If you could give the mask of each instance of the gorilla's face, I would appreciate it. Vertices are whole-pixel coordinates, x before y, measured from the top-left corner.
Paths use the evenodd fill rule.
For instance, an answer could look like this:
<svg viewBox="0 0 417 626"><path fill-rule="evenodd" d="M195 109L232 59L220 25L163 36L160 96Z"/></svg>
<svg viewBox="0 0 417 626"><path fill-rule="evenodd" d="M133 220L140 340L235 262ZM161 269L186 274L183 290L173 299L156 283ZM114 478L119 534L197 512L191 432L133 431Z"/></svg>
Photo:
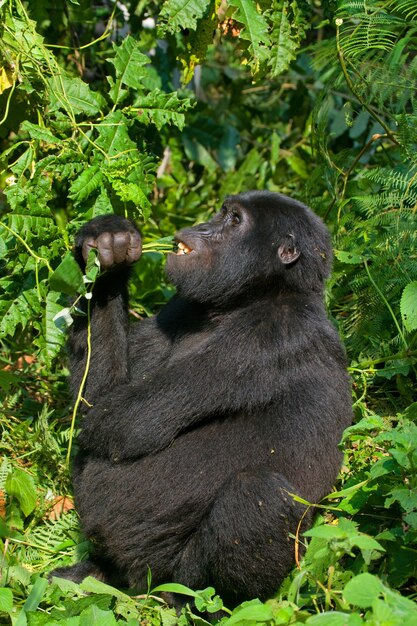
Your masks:
<svg viewBox="0 0 417 626"><path fill-rule="evenodd" d="M226 303L239 295L254 289L277 293L288 285L301 291L321 291L324 279L330 270L330 244L327 230L318 218L305 206L279 194L264 192L250 192L226 198L221 210L209 222L181 230L176 234L177 252L168 255L166 270L169 279L177 288L181 296L201 302Z"/></svg>

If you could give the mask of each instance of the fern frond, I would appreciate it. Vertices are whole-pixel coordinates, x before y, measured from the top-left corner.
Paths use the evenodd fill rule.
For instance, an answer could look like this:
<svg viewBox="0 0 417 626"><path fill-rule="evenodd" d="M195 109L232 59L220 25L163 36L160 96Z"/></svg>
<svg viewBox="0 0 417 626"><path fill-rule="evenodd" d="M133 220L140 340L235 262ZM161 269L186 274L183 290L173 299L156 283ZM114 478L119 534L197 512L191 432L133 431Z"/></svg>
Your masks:
<svg viewBox="0 0 417 626"><path fill-rule="evenodd" d="M392 10L394 10L404 15L405 19L409 21L417 18L417 6L415 0L392 0L388 2L387 7Z"/></svg>
<svg viewBox="0 0 417 626"><path fill-rule="evenodd" d="M356 59L360 57L369 56L369 51L388 51L392 49L399 33L404 24L404 20L400 17L388 12L376 1L357 1L347 0L340 3L337 14L343 21L340 32L340 44L346 58Z"/></svg>

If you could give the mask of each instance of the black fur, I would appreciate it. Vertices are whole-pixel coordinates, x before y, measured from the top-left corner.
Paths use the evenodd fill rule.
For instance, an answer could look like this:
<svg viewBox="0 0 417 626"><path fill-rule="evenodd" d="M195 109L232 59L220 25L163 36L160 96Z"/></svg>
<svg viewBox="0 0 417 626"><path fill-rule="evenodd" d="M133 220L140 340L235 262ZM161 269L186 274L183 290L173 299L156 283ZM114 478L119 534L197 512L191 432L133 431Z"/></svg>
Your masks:
<svg viewBox="0 0 417 626"><path fill-rule="evenodd" d="M127 279L137 230L129 221L113 216L99 217L82 228L76 240L76 256L82 266L88 247L100 247L100 234L107 247L112 240L119 263L111 265L103 251L104 266L110 269L97 282L92 303L92 357L84 396L92 408L85 407L80 440L81 451L73 468L76 502L85 534L94 541L95 549L90 562L55 573L78 579L90 572L105 579L145 589L148 565L154 584L176 581L198 589L212 584L229 605L256 596L263 599L273 594L293 563L294 545L288 533L294 533L304 510L289 494L293 492L315 503L331 490L342 459L337 447L344 429L351 422L351 403L344 351L323 306L323 285L331 266L330 238L325 225L306 206L277 193L251 192L227 198L220 213L208 223L181 231L176 237L194 251L184 256L168 255L167 272L179 292L157 316L129 326L127 320ZM84 371L86 354L86 319L77 318L71 340L72 379L75 394Z"/></svg>

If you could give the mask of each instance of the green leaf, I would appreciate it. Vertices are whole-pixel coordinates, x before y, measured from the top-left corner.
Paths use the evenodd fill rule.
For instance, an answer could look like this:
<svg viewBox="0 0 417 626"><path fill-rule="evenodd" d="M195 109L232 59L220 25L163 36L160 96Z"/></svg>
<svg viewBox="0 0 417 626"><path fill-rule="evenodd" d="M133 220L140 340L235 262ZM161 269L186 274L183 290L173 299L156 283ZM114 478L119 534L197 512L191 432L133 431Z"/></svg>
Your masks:
<svg viewBox="0 0 417 626"><path fill-rule="evenodd" d="M165 93L158 90L155 90L146 95L141 95L135 100L134 109L138 109L136 113L138 121L142 122L146 124L153 123L159 131L165 125L169 124L177 127L181 130L184 128L185 118L184 112L191 107L190 99L179 99L177 93Z"/></svg>
<svg viewBox="0 0 417 626"><path fill-rule="evenodd" d="M102 188L93 205L92 216L93 217L106 214L110 214L114 212L111 202L105 187Z"/></svg>
<svg viewBox="0 0 417 626"><path fill-rule="evenodd" d="M273 620L273 614L271 606L262 603L258 600L247 601L243 603L238 607L237 607L229 619L225 621L225 626L231 626L242 622L246 625L248 623L266 622L269 623Z"/></svg>
<svg viewBox="0 0 417 626"><path fill-rule="evenodd" d="M77 293L83 293L85 289L82 272L72 253L68 253L61 263L50 277L49 281L50 287L53 291L73 295Z"/></svg>
<svg viewBox="0 0 417 626"><path fill-rule="evenodd" d="M30 475L19 468L14 467L11 473L7 476L6 483L6 492L11 496L15 496L19 502L21 509L25 516L28 516L34 509L36 504L37 494L35 484L33 479Z"/></svg>
<svg viewBox="0 0 417 626"><path fill-rule="evenodd" d="M376 550L381 552L385 552L385 549L373 538L365 534L361 534L351 538L351 544L357 547L361 550Z"/></svg>
<svg viewBox="0 0 417 626"><path fill-rule="evenodd" d="M360 626L364 623L359 615L354 613L343 613L339 611L333 611L331 612L323 613L309 617L305 623L309 626Z"/></svg>
<svg viewBox="0 0 417 626"><path fill-rule="evenodd" d="M122 153L127 153L130 151L137 151L137 144L131 140L128 134L127 126L129 122L121 111L115 111L108 114L96 128L99 135L95 143L103 149L107 156L114 157Z"/></svg>
<svg viewBox="0 0 417 626"><path fill-rule="evenodd" d="M268 34L268 24L263 16L258 12L255 0L230 0L229 5L237 9L233 15L234 19L244 25L244 27L240 34L240 38L250 42L249 49L253 56L253 60L251 62L254 75L259 71L259 67L261 62L266 60L268 56L268 48L272 44Z"/></svg>
<svg viewBox="0 0 417 626"><path fill-rule="evenodd" d="M124 93L122 88L122 84L126 85L139 91L143 91L143 83L142 78L147 74L145 66L149 64L149 58L140 51L140 44L128 35L118 47L114 46L115 52L115 57L106 59L114 65L116 73L116 80L109 80L111 86L109 94L115 104L123 97Z"/></svg>
<svg viewBox="0 0 417 626"><path fill-rule="evenodd" d="M364 259L361 255L355 253L343 251L335 250L334 253L337 259L341 261L342 263L351 264L358 264L362 263Z"/></svg>
<svg viewBox="0 0 417 626"><path fill-rule="evenodd" d="M36 580L30 592L30 593L23 606L23 610L26 612L32 611L36 611L47 587L48 587L48 579L39 577Z"/></svg>
<svg viewBox="0 0 417 626"><path fill-rule="evenodd" d="M92 604L80 614L80 626L116 626L117 624L116 619L114 615L111 611L100 609L97 605Z"/></svg>
<svg viewBox="0 0 417 626"><path fill-rule="evenodd" d="M407 331L417 330L417 281L413 281L406 286L403 291L400 303L400 309L404 326Z"/></svg>
<svg viewBox="0 0 417 626"><path fill-rule="evenodd" d="M66 340L66 336L62 331L56 321L57 316L62 310L62 305L59 301L62 294L52 291L47 294L44 318L44 333L46 357L51 360L58 355Z"/></svg>
<svg viewBox="0 0 417 626"><path fill-rule="evenodd" d="M197 26L197 20L203 17L209 9L211 3L210 0L166 0L162 7L159 16L165 22L162 27L162 30L174 33L181 29L185 29L196 30Z"/></svg>
<svg viewBox="0 0 417 626"><path fill-rule="evenodd" d="M97 594L110 595L119 599L129 601L131 600L131 597L117 589L91 576L89 576L80 583L79 587L84 591L90 593Z"/></svg>
<svg viewBox="0 0 417 626"><path fill-rule="evenodd" d="M355 577L347 583L343 592L343 597L345 601L361 608L367 608L371 607L373 602L380 596L384 589L382 582L375 576L368 573L363 573Z"/></svg>
<svg viewBox="0 0 417 626"><path fill-rule="evenodd" d="M51 96L51 102L49 108L49 113L53 112L59 109L63 109L70 115L84 114L88 116L93 116L99 113L104 107L106 103L104 98L100 93L92 91L87 83L83 82L80 78L71 78L57 74L47 80Z"/></svg>
<svg viewBox="0 0 417 626"><path fill-rule="evenodd" d="M0 321L0 336L13 336L18 326L21 325L22 329L33 324L33 320L39 316L40 312L40 303L36 289L27 289L21 293L12 301L3 300L2 305L2 309L3 317Z"/></svg>
<svg viewBox="0 0 417 626"><path fill-rule="evenodd" d="M13 595L11 590L7 588L0 588L0 612L11 613L13 609Z"/></svg>
<svg viewBox="0 0 417 626"><path fill-rule="evenodd" d="M4 258L6 256L7 252L7 246L5 241L0 235L0 258Z"/></svg>
<svg viewBox="0 0 417 626"><path fill-rule="evenodd" d="M26 120L21 124L21 130L28 132L29 136L33 139L44 142L48 144L58 144L63 142L53 135L48 129L32 123Z"/></svg>
<svg viewBox="0 0 417 626"><path fill-rule="evenodd" d="M153 589L151 594L157 593L163 591L180 594L192 597L196 597L197 593L191 589L186 586L179 583L168 583L157 586Z"/></svg>
<svg viewBox="0 0 417 626"><path fill-rule="evenodd" d="M78 203L84 200L100 187L102 180L102 173L98 165L94 165L85 170L71 185L68 196Z"/></svg>
<svg viewBox="0 0 417 626"><path fill-rule="evenodd" d="M326 500L330 500L339 498L343 498L356 492L366 485L368 481L365 480L340 491L331 493L326 496Z"/></svg>
<svg viewBox="0 0 417 626"><path fill-rule="evenodd" d="M337 525L321 525L304 532L304 535L308 537L317 537L327 539L342 538L346 538L346 532Z"/></svg>
<svg viewBox="0 0 417 626"><path fill-rule="evenodd" d="M296 58L296 53L300 44L300 37L297 29L294 36L294 23L289 21L288 12L290 2L285 1L278 4L278 10L273 13L272 19L274 26L271 36L273 43L273 54L269 63L272 75L276 76L287 70L291 61Z"/></svg>

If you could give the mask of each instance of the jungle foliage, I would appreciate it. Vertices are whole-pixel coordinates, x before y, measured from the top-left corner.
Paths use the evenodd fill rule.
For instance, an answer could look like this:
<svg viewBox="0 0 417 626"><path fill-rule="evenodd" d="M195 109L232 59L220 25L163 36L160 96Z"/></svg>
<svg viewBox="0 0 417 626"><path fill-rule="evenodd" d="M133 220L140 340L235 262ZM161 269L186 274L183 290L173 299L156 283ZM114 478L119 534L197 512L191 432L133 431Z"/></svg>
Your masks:
<svg viewBox="0 0 417 626"><path fill-rule="evenodd" d="M173 292L163 276L163 257L177 228L209 217L226 194L252 189L280 191L306 202L326 221L334 236L335 264L327 292L329 313L344 339L351 365L355 422L344 435L345 460L336 490L316 506L316 526L296 539L308 548L274 598L265 604L255 600L243 604L216 623L229 625L274 624L409 626L417 624L417 399L415 394L417 357L417 266L416 243L417 173L417 8L414 0L226 0L134 0L128 1L0 0L0 385L1 389L0 542L1 547L0 624L77 626L125 624L180 625L208 623L187 607L179 617L162 602L149 574L149 587L136 597L89 578L80 585L57 579L50 585L44 572L82 557L87 548L79 532L71 497L69 467L78 420L68 398L64 342L74 309L68 296L87 297L98 270L93 261L83 277L71 257L71 241L79 226L93 216L114 212L135 218L144 232L146 254L137 268L132 289L132 316L146 316L159 308ZM191 590L168 583L165 587L188 595L200 611L217 612L223 603L213 589Z"/></svg>

